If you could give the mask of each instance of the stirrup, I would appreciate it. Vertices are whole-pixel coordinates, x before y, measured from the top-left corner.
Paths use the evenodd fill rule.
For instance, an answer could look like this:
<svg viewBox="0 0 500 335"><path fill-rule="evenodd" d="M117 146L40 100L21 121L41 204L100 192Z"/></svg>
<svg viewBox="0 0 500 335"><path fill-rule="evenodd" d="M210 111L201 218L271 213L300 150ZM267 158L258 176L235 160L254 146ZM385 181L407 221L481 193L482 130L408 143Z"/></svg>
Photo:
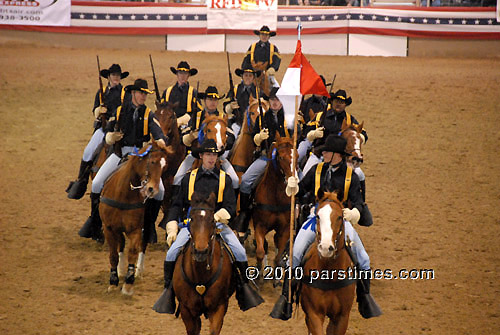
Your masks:
<svg viewBox="0 0 500 335"><path fill-rule="evenodd" d="M292 308L292 303L288 302L286 297L282 295L280 295L278 300L274 306L272 311L270 314L271 318L278 319L286 321L290 319L292 315L293 307Z"/></svg>
<svg viewBox="0 0 500 335"><path fill-rule="evenodd" d="M358 310L362 317L366 319L379 316L383 314L380 308L373 298L370 293L369 293L361 295L357 298L359 299L358 306Z"/></svg>
<svg viewBox="0 0 500 335"><path fill-rule="evenodd" d="M263 298L247 283L243 283L240 289L240 292L237 296L238 304L241 310L245 311L252 308L257 306L264 302Z"/></svg>
<svg viewBox="0 0 500 335"><path fill-rule="evenodd" d="M161 295L157 301L155 303L152 309L158 313L165 314L174 314L175 312L176 305L175 300L175 294L174 294L172 285L171 283L169 287L164 289Z"/></svg>

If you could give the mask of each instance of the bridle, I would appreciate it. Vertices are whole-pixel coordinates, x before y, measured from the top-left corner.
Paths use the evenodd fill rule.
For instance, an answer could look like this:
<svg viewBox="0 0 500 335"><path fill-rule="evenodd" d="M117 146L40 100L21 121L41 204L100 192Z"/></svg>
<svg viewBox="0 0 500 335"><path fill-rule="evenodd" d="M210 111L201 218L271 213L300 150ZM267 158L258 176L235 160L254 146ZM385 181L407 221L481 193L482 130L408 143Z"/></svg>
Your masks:
<svg viewBox="0 0 500 335"><path fill-rule="evenodd" d="M337 219L338 220L340 219L342 223L341 224L338 232L337 233L335 240L333 242L333 249L334 247L333 253L332 260L334 260L339 256L340 252L339 252L343 247L345 245L341 239L343 234L345 230L345 226L343 216L338 216ZM316 209L316 220L318 221L317 228L318 226L317 232L319 232L319 226L320 228L319 221L320 219L317 213L319 209L320 208ZM330 199L327 199L323 201L327 202L336 203L336 202ZM318 237L319 239L320 234L316 233L316 238L318 245L319 245Z"/></svg>
<svg viewBox="0 0 500 335"><path fill-rule="evenodd" d="M213 232L211 233L209 238L210 240L208 248L205 250L200 251L195 248L195 242L192 237L190 244L192 248L192 257L195 262L207 262L207 270L210 270L212 261L212 257L215 243L216 229L214 228ZM207 211L209 216L211 219L210 224L213 224L215 226L215 222L213 218L213 208L197 207L192 207L189 211L187 226L189 233L193 236L191 233L191 225L190 227L191 218L190 218L192 211Z"/></svg>
<svg viewBox="0 0 500 335"><path fill-rule="evenodd" d="M139 186L134 186L131 181L130 184L130 188L132 191L135 190L141 190L145 188L148 183L150 179L150 163L151 157L149 154L154 152L161 151L161 149L152 149L152 145L149 145L146 150L142 153L138 152L137 148L134 148L134 152L130 153L129 156L135 156L140 158L141 159L147 156L146 166L146 170L144 175L141 179L141 182ZM143 202L144 204L150 197L147 193Z"/></svg>

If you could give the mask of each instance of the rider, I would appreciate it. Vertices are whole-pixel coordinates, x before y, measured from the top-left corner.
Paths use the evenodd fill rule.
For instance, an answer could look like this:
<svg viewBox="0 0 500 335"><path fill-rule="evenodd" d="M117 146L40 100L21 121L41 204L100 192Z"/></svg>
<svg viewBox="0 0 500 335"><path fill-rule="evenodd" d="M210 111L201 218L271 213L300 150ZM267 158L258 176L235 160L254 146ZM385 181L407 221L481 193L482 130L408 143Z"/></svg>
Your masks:
<svg viewBox="0 0 500 335"><path fill-rule="evenodd" d="M198 93L198 99L203 99L205 106L205 110L196 112L191 119L187 128L184 130L182 139L185 146L189 148L195 139L200 140L203 133L203 122L207 116L214 115L220 117L224 117L223 113L218 111L217 107L219 100L224 98L224 96L219 96L217 88L214 86L208 86L205 92ZM173 181L173 186L180 186L182 179L194 163L195 159L190 152L179 167ZM239 179L235 171L230 162L226 159L222 157L221 162L223 170L228 173L232 180L234 190L239 189ZM231 129L232 128L226 128L226 145L224 149L227 153L231 149L235 141L235 137Z"/></svg>
<svg viewBox="0 0 500 335"><path fill-rule="evenodd" d="M189 84L188 80L190 76L195 76L199 71L195 68L190 68L190 66L185 60L178 63L177 68L170 67L170 70L176 75L177 79L176 84L167 88L163 93L161 102L169 102L174 103L178 102L180 104L175 108L175 112L177 119L177 125L180 127L187 125L190 119L192 113L202 108L197 99L197 91Z"/></svg>
<svg viewBox="0 0 500 335"><path fill-rule="evenodd" d="M254 30L254 34L259 35L259 41L254 43L249 47L247 52L242 62L241 68L243 68L248 66L252 67L252 63L262 62L266 62L268 63L266 71L267 75L274 77L276 71L278 71L280 66L281 60L278 48L273 44L269 42L270 37L276 36L276 32L271 32L268 26L264 25L258 30L260 31Z"/></svg>
<svg viewBox="0 0 500 335"><path fill-rule="evenodd" d="M316 197L319 188L326 192L341 191L345 207L343 211L345 232L345 238L352 241L351 249L356 256L361 270L370 270L370 261L362 242L352 225L358 222L364 205L359 190L359 180L356 174L352 172L352 168L347 166L345 156L350 155L345 152L347 141L339 135L329 135L324 145L320 146L317 150L322 153L325 162L315 165L299 183L288 182L287 194L296 194L299 200L308 192L310 192L306 198ZM316 234L316 214L312 212L302 226L295 240L293 248L293 268L300 266L304 255L310 244L314 241ZM370 278L363 278L357 281L357 299L360 311L365 318L379 316L370 308L372 299L370 295ZM291 315L291 305L288 301L288 283L284 283L282 293L273 310L272 317L288 321ZM347 207L348 201L352 208Z"/></svg>
<svg viewBox="0 0 500 335"><path fill-rule="evenodd" d="M148 88L147 80L137 79L133 85L125 86L125 91L130 92L132 99L124 101L123 105L117 108L115 116L111 118L107 126L108 131L105 136L106 144L115 145L115 151L106 160L99 170L92 183L91 202L91 214L79 232L80 237L91 238L99 242L103 241L101 228L102 224L99 213L100 194L107 178L115 171L123 157L135 150L142 148L144 143L149 141L152 136L160 147L166 148L166 138L155 115L145 104L147 94L153 94ZM154 225L163 198L164 190L162 182L160 180L160 190L156 196L146 202L144 225L145 241L156 243L156 236Z"/></svg>
<svg viewBox="0 0 500 335"><path fill-rule="evenodd" d="M255 84L255 78L261 75L261 71L255 71L251 65L246 65L239 69L235 69L235 74L242 77L242 81L234 86L234 101L229 103L225 102L224 109L228 116L233 116L231 128L233 131L236 137L238 137L241 127L245 112L249 104L250 96L257 99L258 93Z"/></svg>
<svg viewBox="0 0 500 335"><path fill-rule="evenodd" d="M168 213L167 234L167 243L170 247L166 255L164 266L165 292L164 297L170 307L166 313L173 314L175 310L175 303L172 280L176 259L190 237L187 225L183 224L185 218L189 216L190 200L193 192L200 192L208 196L213 192L218 195L214 218L222 238L228 245L234 255L235 264L239 271L239 284L237 288L237 297L241 309L245 310L254 307L264 301L248 284L248 279L246 275L248 264L245 250L236 237L234 233L226 224L234 217L236 209L236 200L229 176L215 166L218 158L224 152L219 150L214 140L208 138L197 148L193 149L193 157L202 159L202 166L185 175L182 180L180 189Z"/></svg>
<svg viewBox="0 0 500 335"><path fill-rule="evenodd" d="M269 100L270 108L264 114L263 120L259 114L255 124L252 135L256 146L261 148L259 158L254 161L248 168L242 177L240 188L240 212L235 225L239 235L240 240L244 239L245 234L247 231L250 218L251 204L252 203L251 196L255 182L264 172L268 162L267 153L275 139L277 131L281 137L292 137L286 123L282 104L276 95L278 88L273 86L270 93Z"/></svg>
<svg viewBox="0 0 500 335"><path fill-rule="evenodd" d="M69 199L81 199L86 192L88 181L91 171L92 164L98 147L102 142L105 135L101 119L103 116L106 121L114 114L117 107L121 105L124 94L120 81L128 76L129 72L122 72L121 68L119 64L112 64L109 69L104 69L100 71L100 75L109 81L102 95L102 102L101 99L100 88L96 94L93 109L93 113L96 119L94 123L94 132L84 151L77 180L71 182L66 190Z"/></svg>
<svg viewBox="0 0 500 335"><path fill-rule="evenodd" d="M310 118L309 111L312 110L314 114L324 111L327 106L327 99L324 95L314 94L307 99L303 100L300 106L300 110L306 123L311 122ZM326 87L331 85L331 83L327 84L325 79L321 74L320 77Z"/></svg>

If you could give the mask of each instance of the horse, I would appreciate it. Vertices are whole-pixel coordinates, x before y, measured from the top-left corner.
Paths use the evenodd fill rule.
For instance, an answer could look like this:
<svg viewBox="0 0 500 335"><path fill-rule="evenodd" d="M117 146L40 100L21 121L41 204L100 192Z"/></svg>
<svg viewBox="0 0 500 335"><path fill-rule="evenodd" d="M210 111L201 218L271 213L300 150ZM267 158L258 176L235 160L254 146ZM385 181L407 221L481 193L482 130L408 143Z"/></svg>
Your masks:
<svg viewBox="0 0 500 335"><path fill-rule="evenodd" d="M253 161L254 159L254 152L256 148L252 134L257 118L260 114L258 100L251 96L248 108L247 108L239 135L233 147L229 156L229 160L233 166L241 182L241 178ZM261 104L264 114L269 108L269 103L265 100L261 99Z"/></svg>
<svg viewBox="0 0 500 335"><path fill-rule="evenodd" d="M109 178L104 185L101 195L101 201L99 205L99 210L103 226L104 235L109 247L109 258L111 267L109 292L118 287L119 281L118 269L122 268L119 260L123 261L122 257L119 257L119 252L123 250L125 243L125 235L129 238L128 259L128 267L125 277L125 283L122 288L122 293L126 295L132 295L135 277L141 274L136 272L136 261L138 270L143 270L145 247L140 255L144 222L145 203L147 199L154 197L159 192L159 184L163 168L166 166L166 155L172 153L163 151L154 141L151 145L129 155L128 160L119 167Z"/></svg>
<svg viewBox="0 0 500 335"><path fill-rule="evenodd" d="M256 256L258 270L262 270L263 261L266 255L265 246L265 235L271 231L275 230L274 240L275 246L278 250L274 262L276 267L290 237L290 198L286 195L285 191L288 178L294 175L297 176L297 159L298 155L297 151L293 152L293 139L286 137L281 137L277 131L276 136L276 141L270 150L268 158L269 160L262 178L258 184L255 193L255 206L252 215L256 245ZM295 169L292 168L292 155L295 155Z"/></svg>
<svg viewBox="0 0 500 335"><path fill-rule="evenodd" d="M176 263L173 276L173 288L179 302L178 310L185 325L188 335L199 335L201 330L201 314L210 320L210 334L219 334L223 324L223 320L228 308L228 302L235 289L235 280L232 273L232 265L228 254L224 249L221 239L216 233L216 224L214 220L215 202L215 194L213 193L207 198L195 192L192 197L189 226L191 238Z"/></svg>
<svg viewBox="0 0 500 335"><path fill-rule="evenodd" d="M254 70L259 71L261 71L261 75L255 78L255 83L258 88L260 97L263 93L264 94L269 97L271 87L269 78L268 77L266 73L268 62L252 62L252 66Z"/></svg>
<svg viewBox="0 0 500 335"><path fill-rule="evenodd" d="M197 145L201 144L205 139L210 139L214 140L217 145L218 150L224 150L226 143L227 139L228 117L225 113L224 116L210 115L206 117L201 125L197 141ZM201 166L201 160L197 159L193 164L192 169L195 169ZM218 160L217 165L220 169L220 163Z"/></svg>
<svg viewBox="0 0 500 335"><path fill-rule="evenodd" d="M168 138L168 145L172 148L173 153L167 155L167 169L165 169L162 175L162 180L165 190L164 200L162 205L164 216L159 225L161 227L165 229L167 217L167 212L171 205L173 194L173 188L172 186L174 177L179 167L186 155L186 148L182 143L180 133L177 126L177 120L175 112L178 102L174 104L167 102L160 103L156 102L156 110L155 114L159 121L162 131Z"/></svg>
<svg viewBox="0 0 500 335"><path fill-rule="evenodd" d="M336 193L323 193L321 189L318 193L319 203L317 211L316 239L304 257L303 274L311 274L302 276L302 285L300 297L300 302L304 312L309 334L323 334L323 323L326 315L330 318L326 333L333 335L344 335L347 329L350 311L354 300L355 281L346 277L343 281L341 272L347 276L348 268L353 265L345 246L345 232L342 208L343 207ZM321 275L321 280L312 280L315 272ZM322 279L326 272L329 279Z"/></svg>
<svg viewBox="0 0 500 335"><path fill-rule="evenodd" d="M363 155L361 149L363 142L361 137L361 133L363 129L363 121L360 125L354 124L348 125L345 119L344 119L342 124L340 133L347 141L347 143L345 151L352 155L348 157L348 163L355 168L359 167L363 162Z"/></svg>

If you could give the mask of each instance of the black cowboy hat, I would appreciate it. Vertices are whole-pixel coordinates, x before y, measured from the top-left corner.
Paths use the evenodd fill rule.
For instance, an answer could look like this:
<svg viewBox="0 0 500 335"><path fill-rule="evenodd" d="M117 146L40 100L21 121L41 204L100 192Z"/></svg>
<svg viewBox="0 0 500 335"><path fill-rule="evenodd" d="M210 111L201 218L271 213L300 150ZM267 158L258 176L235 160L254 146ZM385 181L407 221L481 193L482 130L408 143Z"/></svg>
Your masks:
<svg viewBox="0 0 500 335"><path fill-rule="evenodd" d="M261 30L254 30L254 34L258 35L263 34L268 34L272 37L276 35L276 32L272 32L268 26L264 25L259 29Z"/></svg>
<svg viewBox="0 0 500 335"><path fill-rule="evenodd" d="M219 100L224 98L225 96L226 95L219 96L217 88L214 86L208 86L205 92L199 92L197 96L199 100L200 99L204 99L209 98L217 99Z"/></svg>
<svg viewBox="0 0 500 335"><path fill-rule="evenodd" d="M122 72L121 68L119 64L112 64L109 69L104 69L100 71L100 75L105 78L108 78L110 74L119 73L121 77L121 79L128 77L129 73L128 71Z"/></svg>
<svg viewBox="0 0 500 335"><path fill-rule="evenodd" d="M209 152L210 153L215 153L220 157L224 152L224 150L218 150L216 142L212 139L207 139L203 141L203 142L199 147L192 149L192 156L198 159L200 158L200 154Z"/></svg>
<svg viewBox="0 0 500 335"><path fill-rule="evenodd" d="M260 77L261 72L260 70L256 71L250 66L252 65L245 65L240 69L236 69L235 72L238 76L242 77L245 72L251 73L258 77L259 75Z"/></svg>
<svg viewBox="0 0 500 335"><path fill-rule="evenodd" d="M148 89L148 84L146 80L142 79L136 79L134 83L134 84L126 86L125 89L127 91L140 91L145 92L149 94L153 94L155 92Z"/></svg>
<svg viewBox="0 0 500 335"><path fill-rule="evenodd" d="M195 68L193 68L191 69L189 64L185 61L181 61L177 66L177 68L171 67L170 68L171 71L175 74L177 74L178 71L183 71L188 72L190 76L193 76L197 74L198 72L199 71Z"/></svg>
<svg viewBox="0 0 500 335"><path fill-rule="evenodd" d="M329 135L326 139L325 143L317 148L315 151L318 153L320 153L324 151L336 153L341 153L339 154L350 156L350 154L345 152L345 149L347 144L347 140L344 138L340 136L336 135Z"/></svg>
<svg viewBox="0 0 500 335"><path fill-rule="evenodd" d="M330 94L330 98L332 101L335 100L335 99L344 101L346 104L346 106L348 106L352 103L352 99L351 97L347 97L346 91L344 90L339 90L333 94Z"/></svg>

